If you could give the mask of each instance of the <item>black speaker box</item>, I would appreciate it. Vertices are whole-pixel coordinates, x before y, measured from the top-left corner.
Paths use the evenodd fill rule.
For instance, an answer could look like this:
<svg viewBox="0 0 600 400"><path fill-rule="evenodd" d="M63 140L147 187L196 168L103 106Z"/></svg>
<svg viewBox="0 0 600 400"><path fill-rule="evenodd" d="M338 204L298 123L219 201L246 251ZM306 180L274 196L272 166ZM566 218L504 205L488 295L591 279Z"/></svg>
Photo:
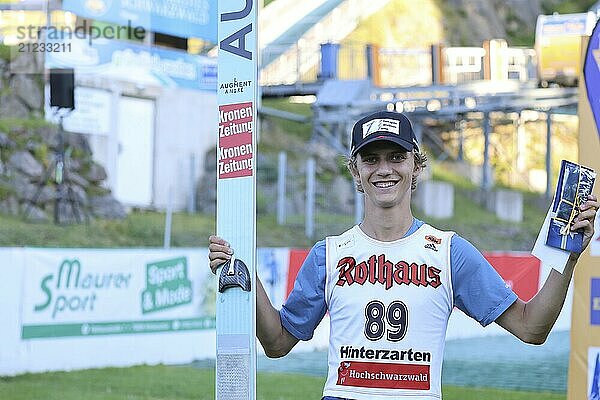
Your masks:
<svg viewBox="0 0 600 400"><path fill-rule="evenodd" d="M73 109L75 108L74 93L74 69L60 69L50 69L49 82L50 80L50 106L55 107Z"/></svg>

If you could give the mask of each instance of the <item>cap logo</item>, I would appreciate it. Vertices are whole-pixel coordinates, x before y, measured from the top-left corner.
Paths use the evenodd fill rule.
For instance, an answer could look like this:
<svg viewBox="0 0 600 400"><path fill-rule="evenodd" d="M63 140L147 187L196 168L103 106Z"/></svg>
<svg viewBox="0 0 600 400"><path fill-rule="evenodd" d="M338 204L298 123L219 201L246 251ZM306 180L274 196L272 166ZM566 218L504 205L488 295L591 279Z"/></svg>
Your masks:
<svg viewBox="0 0 600 400"><path fill-rule="evenodd" d="M400 135L400 121L393 119L374 119L366 122L362 125L363 137L364 138L374 133L379 132L386 132L398 135Z"/></svg>

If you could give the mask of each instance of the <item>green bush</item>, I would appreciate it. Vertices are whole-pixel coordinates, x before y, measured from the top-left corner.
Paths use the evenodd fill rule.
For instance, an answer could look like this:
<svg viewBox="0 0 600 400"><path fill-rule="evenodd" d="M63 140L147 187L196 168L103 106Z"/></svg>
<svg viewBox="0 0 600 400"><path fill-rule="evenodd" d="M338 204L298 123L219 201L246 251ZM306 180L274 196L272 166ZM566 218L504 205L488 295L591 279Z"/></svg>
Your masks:
<svg viewBox="0 0 600 400"><path fill-rule="evenodd" d="M21 128L28 130L33 130L38 129L42 127L46 127L54 125L42 118L32 118L28 119L12 118L0 118L0 131L7 133L10 133L12 130Z"/></svg>
<svg viewBox="0 0 600 400"><path fill-rule="evenodd" d="M0 181L0 200L4 200L6 199L10 196L14 194L14 189L10 187L4 182Z"/></svg>
<svg viewBox="0 0 600 400"><path fill-rule="evenodd" d="M48 166L50 160L49 157L49 148L48 144L44 143L39 143L35 148L33 151L33 155L37 161L41 163L46 167Z"/></svg>
<svg viewBox="0 0 600 400"><path fill-rule="evenodd" d="M2 59L6 61L10 61L12 58L12 48L8 46L1 44L0 45L0 59Z"/></svg>

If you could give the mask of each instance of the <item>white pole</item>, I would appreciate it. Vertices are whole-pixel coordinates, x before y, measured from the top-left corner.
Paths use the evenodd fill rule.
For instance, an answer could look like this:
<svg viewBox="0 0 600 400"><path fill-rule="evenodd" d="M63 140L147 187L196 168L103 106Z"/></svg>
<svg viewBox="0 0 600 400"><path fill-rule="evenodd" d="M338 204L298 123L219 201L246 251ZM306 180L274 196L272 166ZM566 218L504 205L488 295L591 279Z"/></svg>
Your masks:
<svg viewBox="0 0 600 400"><path fill-rule="evenodd" d="M308 238L312 238L314 235L314 214L315 192L315 160L312 158L308 158L306 165L306 194L305 217L305 234Z"/></svg>
<svg viewBox="0 0 600 400"><path fill-rule="evenodd" d="M363 193L356 191L355 192L355 224L360 224L362 221L364 213L364 197Z"/></svg>
<svg viewBox="0 0 600 400"><path fill-rule="evenodd" d="M278 164L277 192L277 221L278 225L284 225L286 217L285 213L286 197L286 183L287 161L287 154L283 151L279 153Z"/></svg>
<svg viewBox="0 0 600 400"><path fill-rule="evenodd" d="M165 220L163 247L166 249L170 248L171 237L172 219L172 186L169 186L168 200L167 205Z"/></svg>
<svg viewBox="0 0 600 400"><path fill-rule="evenodd" d="M193 152L190 156L190 185L188 199L188 205L187 210L188 214L193 214L196 209L196 189L197 191L196 183L197 185L196 178L196 157Z"/></svg>

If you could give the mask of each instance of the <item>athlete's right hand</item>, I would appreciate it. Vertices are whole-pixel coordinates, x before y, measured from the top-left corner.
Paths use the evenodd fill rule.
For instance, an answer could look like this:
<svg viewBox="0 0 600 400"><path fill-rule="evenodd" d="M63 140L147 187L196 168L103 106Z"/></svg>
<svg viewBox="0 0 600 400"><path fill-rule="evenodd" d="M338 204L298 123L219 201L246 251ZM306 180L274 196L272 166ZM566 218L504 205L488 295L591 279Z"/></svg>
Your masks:
<svg viewBox="0 0 600 400"><path fill-rule="evenodd" d="M217 268L223 264L231 258L234 252L229 243L223 239L215 235L211 235L209 238L209 247L208 245L209 252L208 256L210 264L210 267L213 273L216 273Z"/></svg>

